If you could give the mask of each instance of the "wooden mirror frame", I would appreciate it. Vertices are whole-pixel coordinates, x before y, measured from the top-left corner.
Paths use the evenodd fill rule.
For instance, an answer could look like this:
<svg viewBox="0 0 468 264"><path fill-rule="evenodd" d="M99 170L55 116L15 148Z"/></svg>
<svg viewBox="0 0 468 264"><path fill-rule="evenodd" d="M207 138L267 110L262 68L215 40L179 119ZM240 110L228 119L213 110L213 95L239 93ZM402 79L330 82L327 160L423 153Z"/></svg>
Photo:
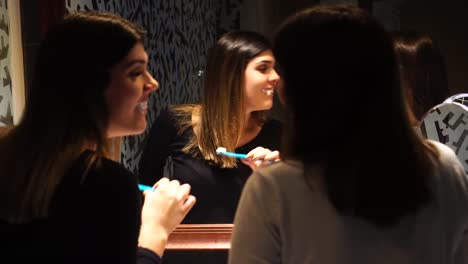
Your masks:
<svg viewBox="0 0 468 264"><path fill-rule="evenodd" d="M230 250L230 243L232 234L233 224L180 224L172 233L169 238L166 250Z"/></svg>

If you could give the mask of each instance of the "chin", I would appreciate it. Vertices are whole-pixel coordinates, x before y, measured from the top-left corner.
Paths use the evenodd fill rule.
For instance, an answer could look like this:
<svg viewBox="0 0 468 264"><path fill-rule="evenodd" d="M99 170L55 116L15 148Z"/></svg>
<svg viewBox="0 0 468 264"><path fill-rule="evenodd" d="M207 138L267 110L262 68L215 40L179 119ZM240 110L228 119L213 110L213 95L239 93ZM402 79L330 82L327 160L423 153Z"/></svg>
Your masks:
<svg viewBox="0 0 468 264"><path fill-rule="evenodd" d="M145 131L146 127L145 125L144 127L140 127L132 129L128 129L112 132L114 133L109 133L109 138L120 137L131 136L135 135L139 135L143 133Z"/></svg>
<svg viewBox="0 0 468 264"><path fill-rule="evenodd" d="M145 130L146 128L146 124L144 127L140 128L138 128L138 129L134 131L135 132L131 134L133 135L138 135L142 134Z"/></svg>
<svg viewBox="0 0 468 264"><path fill-rule="evenodd" d="M265 110L271 110L273 106L273 103L269 103L267 104L266 104L263 110L267 111Z"/></svg>

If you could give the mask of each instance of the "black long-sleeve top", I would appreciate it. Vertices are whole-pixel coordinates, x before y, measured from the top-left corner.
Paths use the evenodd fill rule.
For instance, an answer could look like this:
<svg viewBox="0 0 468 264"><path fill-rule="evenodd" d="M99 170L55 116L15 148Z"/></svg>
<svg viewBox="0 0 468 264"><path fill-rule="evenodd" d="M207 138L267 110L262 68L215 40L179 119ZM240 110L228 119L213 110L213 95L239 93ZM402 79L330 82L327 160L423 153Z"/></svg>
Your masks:
<svg viewBox="0 0 468 264"><path fill-rule="evenodd" d="M119 164L107 159L103 159L100 167L92 165L86 177L82 177L85 170L85 162L93 152L85 151L68 171L53 196L48 218L38 219L26 224L10 224L0 219L0 255L3 260L9 259L11 263L110 263L137 263L141 264L160 263L160 258L153 252L147 249L137 248L137 244L141 219L141 194L137 187L137 177Z"/></svg>

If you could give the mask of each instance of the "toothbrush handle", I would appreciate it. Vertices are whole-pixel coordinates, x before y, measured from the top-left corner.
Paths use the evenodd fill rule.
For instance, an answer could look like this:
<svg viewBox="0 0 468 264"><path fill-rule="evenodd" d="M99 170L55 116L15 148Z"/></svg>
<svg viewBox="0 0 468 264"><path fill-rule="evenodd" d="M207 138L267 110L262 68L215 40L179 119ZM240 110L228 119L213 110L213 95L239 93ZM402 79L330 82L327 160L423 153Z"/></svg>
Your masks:
<svg viewBox="0 0 468 264"><path fill-rule="evenodd" d="M223 155L236 158L243 159L252 160L254 159L249 158L248 159L246 154L242 154L233 152L222 152L222 156ZM260 158L259 159L255 159L255 160L264 161L264 159ZM273 161L268 161L268 163L273 163Z"/></svg>
<svg viewBox="0 0 468 264"><path fill-rule="evenodd" d="M226 156L228 156L241 159L246 159L247 157L247 155L246 154L242 154L230 152L225 152Z"/></svg>
<svg viewBox="0 0 468 264"><path fill-rule="evenodd" d="M138 184L139 190L144 192L145 191L149 190L154 191L154 189L150 186L145 185L141 184Z"/></svg>
<svg viewBox="0 0 468 264"><path fill-rule="evenodd" d="M252 160L251 158L247 158L247 155L245 154L236 153L232 152L224 152L223 154L226 156L234 157L235 158L243 159ZM257 160L262 161L265 159L260 158L258 159L254 159ZM270 163L272 162L270 161L269 161Z"/></svg>

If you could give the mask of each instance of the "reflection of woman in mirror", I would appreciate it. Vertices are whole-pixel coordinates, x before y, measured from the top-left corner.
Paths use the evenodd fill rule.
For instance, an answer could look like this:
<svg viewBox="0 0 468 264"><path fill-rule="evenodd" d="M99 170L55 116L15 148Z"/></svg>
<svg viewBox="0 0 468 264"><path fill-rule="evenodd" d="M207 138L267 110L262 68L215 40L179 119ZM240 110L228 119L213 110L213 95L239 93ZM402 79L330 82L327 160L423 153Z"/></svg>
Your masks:
<svg viewBox="0 0 468 264"><path fill-rule="evenodd" d="M429 34L415 31L397 31L393 33L395 50L398 58L400 69L401 84L406 93L410 110L410 120L414 126L418 126L418 122L420 122L425 114L433 107L441 103L450 96L446 66L442 53L436 45Z"/></svg>
<svg viewBox="0 0 468 264"><path fill-rule="evenodd" d="M147 70L148 56L143 45L145 32L140 27L115 15L90 12L77 12L68 16L58 25L47 33L40 47L33 80L22 121L0 140L0 244L2 258L24 263L32 260L43 263L159 263L170 233L177 226L196 200L190 195L190 186L165 179L158 182L154 192L147 191L141 209L141 194L137 186L137 177L119 164L107 158L110 138L143 133L145 129L148 96L160 86Z"/></svg>
<svg viewBox="0 0 468 264"><path fill-rule="evenodd" d="M245 182L252 170L278 159L279 155L278 151L281 138L281 126L279 121L267 118L266 111L272 108L274 93L279 77L275 70L275 62L269 42L264 36L248 31L233 31L223 35L211 49L208 54L205 73L203 98L201 104L193 105L181 105L170 107L168 111L163 111L153 124L139 164L140 182L148 184L165 176L174 178L183 183L189 183L192 187L192 192L197 198L197 203L183 223L232 223L240 194ZM223 147L232 152L246 153L253 161L240 161L233 158L217 155L215 150L219 147ZM168 156L172 161L171 175L164 174L164 169Z"/></svg>

